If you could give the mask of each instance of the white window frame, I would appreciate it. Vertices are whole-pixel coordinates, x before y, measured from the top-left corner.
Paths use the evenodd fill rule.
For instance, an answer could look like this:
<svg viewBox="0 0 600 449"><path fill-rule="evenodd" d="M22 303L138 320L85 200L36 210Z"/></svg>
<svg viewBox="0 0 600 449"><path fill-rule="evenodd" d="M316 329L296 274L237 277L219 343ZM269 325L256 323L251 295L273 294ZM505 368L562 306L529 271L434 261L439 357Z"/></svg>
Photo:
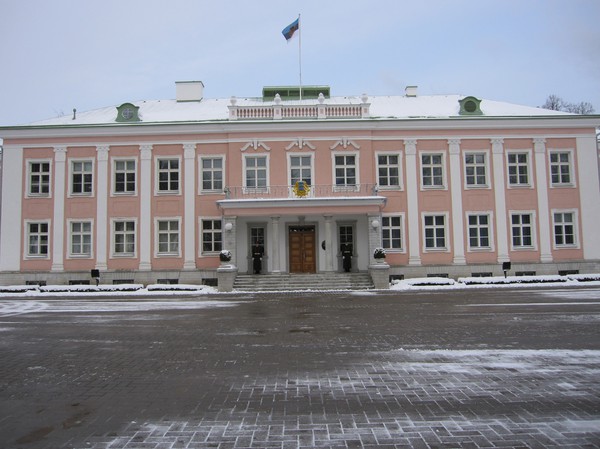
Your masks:
<svg viewBox="0 0 600 449"><path fill-rule="evenodd" d="M181 156L173 155L155 155L155 195L180 195L182 190L182 160ZM177 167L178 181L177 190L170 190L171 179L170 174L176 171L170 167L167 169L160 169L159 166L161 161L173 161L178 160L178 169ZM169 172L169 190L160 190L160 174L163 172Z"/></svg>
<svg viewBox="0 0 600 449"><path fill-rule="evenodd" d="M69 197L94 197L95 173L95 163L94 159L86 158L70 158L68 166L69 168ZM74 192L74 176L78 173L82 173L82 177L89 173L91 176L91 192ZM74 166L76 164L80 164L80 163L84 164L87 163L91 163L91 169L89 172L85 171L80 172L76 172ZM82 179L82 188L83 190L86 183Z"/></svg>
<svg viewBox="0 0 600 449"><path fill-rule="evenodd" d="M386 214L382 215L381 230L381 244L384 249L389 253L406 253L406 244L405 221L405 213L400 213L398 214ZM385 218L399 218L400 222L399 228L400 230L400 241L401 245L400 248L388 248L383 245L383 231L386 227L383 222ZM386 226L391 230L395 229L395 227L391 226ZM390 240L392 239L390 236Z"/></svg>
<svg viewBox="0 0 600 449"><path fill-rule="evenodd" d="M53 165L51 159L27 159L26 163L27 165L27 185L26 196L30 198L52 198L52 171ZM32 193L32 178L33 174L32 169L32 164L43 164L45 163L49 164L48 179L48 193Z"/></svg>
<svg viewBox="0 0 600 449"><path fill-rule="evenodd" d="M556 188L567 187L571 188L576 187L576 182L574 166L574 156L575 154L573 149L550 149L548 153L548 166L550 185L551 188ZM552 179L552 168L556 165L560 166L566 164L560 162L552 164L552 155L559 155L561 154L569 154L569 159L568 164L569 170L570 182L564 182L560 181L555 183Z"/></svg>
<svg viewBox="0 0 600 449"><path fill-rule="evenodd" d="M121 218L112 218L110 223L111 241L111 246L110 250L111 258L136 258L138 250L138 231L139 233L138 225L138 221L136 217L125 217ZM134 237L134 252L129 252L117 253L115 250L116 239L116 235L115 224L118 222L134 222L134 230L132 234ZM131 235L131 233L125 230L125 235Z"/></svg>
<svg viewBox="0 0 600 449"><path fill-rule="evenodd" d="M465 214L466 234L467 248L468 252L490 252L495 250L494 241L494 217L492 211L466 211ZM471 246L471 240L470 233L471 227L469 218L473 216L487 216L488 222L487 226L488 234L489 246ZM478 224L476 228L481 230L482 226ZM478 242L481 237L478 232Z"/></svg>
<svg viewBox="0 0 600 449"><path fill-rule="evenodd" d="M511 249L514 251L526 251L537 250L537 221L536 212L532 210L510 210L508 215L510 232L510 239ZM513 215L527 215L531 216L531 246L521 245L518 246L514 244L514 239L513 226L512 219ZM523 227L521 222L521 228Z"/></svg>
<svg viewBox="0 0 600 449"><path fill-rule="evenodd" d="M356 152L332 152L332 186L334 192L357 192L360 188L360 153ZM353 156L355 159L354 165L355 175L354 174L355 184L348 184L347 182L348 178L346 172L344 176L345 183L338 186L336 172L337 167L335 158L339 156L344 157ZM344 164L343 167L345 171L352 166Z"/></svg>
<svg viewBox="0 0 600 449"><path fill-rule="evenodd" d="M449 226L448 224L449 212L422 212L421 216L422 222L422 247L424 253L439 252L450 252L451 247L450 244ZM427 239L426 230L429 228L426 224L426 217L436 217L438 216L443 216L444 218L443 231L444 229L444 247L427 247ZM440 229L439 225L434 225L434 229Z"/></svg>
<svg viewBox="0 0 600 449"><path fill-rule="evenodd" d="M402 159L403 155L401 151L380 151L375 153L375 166L376 174L377 186L379 190L404 190L403 180L402 165ZM386 168L388 175L389 180L389 168L394 167L398 169L398 185L389 185L385 186L380 183L380 176L379 171L380 167ZM388 157L390 156L394 156L398 157L398 161L397 165L392 165L388 164L381 166L378 160L380 156Z"/></svg>
<svg viewBox="0 0 600 449"><path fill-rule="evenodd" d="M578 209L551 209L552 219L552 240L554 249L580 249ZM557 223L555 214L566 214L568 213L573 215L573 220L571 224L573 228L573 236L574 242L570 244L560 244L556 243L556 225L564 225L564 223Z"/></svg>
<svg viewBox="0 0 600 449"><path fill-rule="evenodd" d="M226 184L226 176L225 172L226 162L226 155L214 154L216 155L205 155L198 158L198 166L199 180L198 184L199 190L199 194L221 194L225 192ZM221 160L222 167L220 169L222 177L221 178L222 187L219 189L204 189L204 180L203 178L205 170L213 174L217 171L212 167L209 169L205 169L203 166L203 162L206 160ZM211 175L211 185L214 186L214 176Z"/></svg>
<svg viewBox="0 0 600 449"><path fill-rule="evenodd" d="M511 149L506 152L506 184L508 188L532 188L533 184L532 154L532 151L529 149ZM511 166L515 166L517 169L524 165L527 170L527 183L521 183L520 181L516 183L511 183L511 177L510 170ZM510 156L515 155L520 155L524 153L527 157L527 160L525 164L519 162L513 163L510 162ZM518 179L521 175L517 172Z"/></svg>
<svg viewBox="0 0 600 449"><path fill-rule="evenodd" d="M133 157L111 157L112 162L111 183L111 194L114 196L137 196L139 179L138 172L138 162L137 158ZM117 171L116 166L118 162L134 162L134 169L135 179L134 192L130 191L118 192L116 189L116 181ZM128 174L130 171L126 169L123 173ZM127 185L127 181L125 179L125 185Z"/></svg>
<svg viewBox="0 0 600 449"><path fill-rule="evenodd" d="M181 229L181 217L155 217L154 222L154 231L155 238L154 253L155 257L181 257L182 236ZM170 239L171 234L172 235L176 233L170 229L166 233L169 237L169 250L160 252L160 237L161 233L160 228L160 222L168 222L166 223L177 222L177 251L171 251L170 248L171 244Z"/></svg>
<svg viewBox="0 0 600 449"><path fill-rule="evenodd" d="M420 178L421 190L443 190L447 188L447 181L446 174L447 170L446 161L446 153L441 151L419 151L419 156ZM433 170L436 166L441 166L441 184L426 185L425 182L424 170L427 166ZM440 164L429 164L425 165L422 158L426 156L441 156L441 160ZM435 177L432 171L432 183Z"/></svg>
<svg viewBox="0 0 600 449"><path fill-rule="evenodd" d="M50 259L51 249L51 237L52 233L51 220L24 220L24 234L25 238L24 245L24 259L46 260ZM47 233L36 232L38 236L46 235L46 244L47 250L46 254L42 254L36 253L32 254L29 252L30 246L30 238L32 234L29 226L33 224L41 225L43 224L47 225ZM36 245L40 248L40 242Z"/></svg>
<svg viewBox="0 0 600 449"><path fill-rule="evenodd" d="M464 189L490 189L489 151L487 150L466 150L463 154L464 185ZM468 175L467 171L469 167L475 168L475 170L479 167L483 167L485 171L485 182L482 184L477 183L473 184L468 184ZM477 156L482 154L484 158L483 164L478 163L468 164L467 161L467 156ZM475 180L477 180L478 175L474 174Z"/></svg>
<svg viewBox="0 0 600 449"><path fill-rule="evenodd" d="M224 235L223 222L222 217L198 217L199 235L199 256L201 257L214 256L219 254L222 249L227 249L223 247L224 241ZM221 222L221 230L211 230L213 235L217 232L221 232L221 249L209 251L204 251L204 221ZM214 237L211 244L213 245L215 244Z"/></svg>
<svg viewBox="0 0 600 449"><path fill-rule="evenodd" d="M68 258L73 259L88 259L93 258L94 254L94 223L93 219L86 218L82 219L67 219L68 233ZM76 223L81 223L79 224L89 223L90 227L89 235L90 237L90 253L77 253L73 252L73 239L74 235L72 227ZM78 233L80 235L85 235L83 231Z"/></svg>
<svg viewBox="0 0 600 449"><path fill-rule="evenodd" d="M259 153L261 154L249 154L243 156L243 191L246 193L268 193L270 186L270 154ZM265 181L266 185L263 187L248 187L247 184L248 181L247 174L248 167L247 162L251 158L265 158ZM255 167L251 167L256 171L258 169Z"/></svg>

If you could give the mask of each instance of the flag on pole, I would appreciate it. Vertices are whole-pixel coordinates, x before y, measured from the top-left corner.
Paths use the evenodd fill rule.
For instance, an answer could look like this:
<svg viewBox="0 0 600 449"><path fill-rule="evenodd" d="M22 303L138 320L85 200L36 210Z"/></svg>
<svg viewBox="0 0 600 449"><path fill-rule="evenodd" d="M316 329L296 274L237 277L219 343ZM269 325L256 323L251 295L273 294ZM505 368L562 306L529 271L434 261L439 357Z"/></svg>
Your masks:
<svg viewBox="0 0 600 449"><path fill-rule="evenodd" d="M298 18L289 25L282 30L282 33L287 42L288 41L289 41L297 30L299 29L299 18Z"/></svg>

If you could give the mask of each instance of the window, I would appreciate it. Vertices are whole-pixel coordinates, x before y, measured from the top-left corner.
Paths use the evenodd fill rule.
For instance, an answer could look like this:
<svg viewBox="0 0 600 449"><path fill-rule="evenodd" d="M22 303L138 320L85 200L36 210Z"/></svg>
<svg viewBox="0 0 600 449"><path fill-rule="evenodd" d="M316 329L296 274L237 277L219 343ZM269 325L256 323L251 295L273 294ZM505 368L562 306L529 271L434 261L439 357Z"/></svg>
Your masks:
<svg viewBox="0 0 600 449"><path fill-rule="evenodd" d="M573 185L571 163L571 152L566 152L550 152L550 158L551 180L552 185Z"/></svg>
<svg viewBox="0 0 600 449"><path fill-rule="evenodd" d="M179 243L180 239L179 228L179 220L175 219L176 220L157 220L157 253L160 255L179 255Z"/></svg>
<svg viewBox="0 0 600 449"><path fill-rule="evenodd" d="M467 187L483 187L487 186L486 161L486 153L465 153L465 169L466 183Z"/></svg>
<svg viewBox="0 0 600 449"><path fill-rule="evenodd" d="M533 216L529 213L513 213L511 216L511 222L512 244L513 248L533 248Z"/></svg>
<svg viewBox="0 0 600 449"><path fill-rule="evenodd" d="M30 196L49 196L50 192L50 161L31 161L29 164L29 185L28 192Z"/></svg>
<svg viewBox="0 0 600 449"><path fill-rule="evenodd" d="M92 195L93 177L92 171L93 169L93 165L92 161L72 161L71 166L71 194L76 195Z"/></svg>
<svg viewBox="0 0 600 449"><path fill-rule="evenodd" d="M179 193L180 176L179 173L179 159L157 159L158 187L158 193Z"/></svg>
<svg viewBox="0 0 600 449"><path fill-rule="evenodd" d="M201 222L202 246L202 253L207 254L220 252L222 249L222 224L221 220L203 219Z"/></svg>
<svg viewBox="0 0 600 449"><path fill-rule="evenodd" d="M209 192L223 192L223 179L224 181L223 173L223 158L219 157L213 158L201 158L202 191Z"/></svg>
<svg viewBox="0 0 600 449"><path fill-rule="evenodd" d="M247 156L245 159L245 187L248 189L255 189L266 190L267 186L267 156Z"/></svg>
<svg viewBox="0 0 600 449"><path fill-rule="evenodd" d="M425 249L433 250L438 249L446 249L446 232L445 225L446 219L445 215L424 215L424 222Z"/></svg>
<svg viewBox="0 0 600 449"><path fill-rule="evenodd" d="M524 186L529 185L529 178L528 153L524 152L519 153L510 153L507 155L508 159L508 167L509 185L516 186Z"/></svg>
<svg viewBox="0 0 600 449"><path fill-rule="evenodd" d="M443 154L423 154L421 157L422 181L422 187L431 187L438 188L444 186L443 165Z"/></svg>
<svg viewBox="0 0 600 449"><path fill-rule="evenodd" d="M113 254L117 256L135 256L136 246L136 223L132 220L115 220L113 223Z"/></svg>
<svg viewBox="0 0 600 449"><path fill-rule="evenodd" d="M290 185L293 186L299 181L305 181L309 186L312 185L312 156L290 156Z"/></svg>
<svg viewBox="0 0 600 449"><path fill-rule="evenodd" d="M554 242L556 247L573 247L577 245L576 230L576 217L574 212L553 212L554 234Z"/></svg>
<svg viewBox="0 0 600 449"><path fill-rule="evenodd" d="M42 257L47 258L49 253L49 222L28 222L26 226L27 232L27 256L32 257Z"/></svg>
<svg viewBox="0 0 600 449"><path fill-rule="evenodd" d="M345 250L354 253L354 226L350 224L346 225L341 225L338 227L339 241L339 249L341 253Z"/></svg>
<svg viewBox="0 0 600 449"><path fill-rule="evenodd" d="M377 156L378 184L379 187L384 189L389 188L400 188L400 156L397 154L380 154Z"/></svg>
<svg viewBox="0 0 600 449"><path fill-rule="evenodd" d="M136 160L114 160L114 192L120 194L134 194L136 191Z"/></svg>
<svg viewBox="0 0 600 449"><path fill-rule="evenodd" d="M478 214L476 215L469 215L468 219L469 249L491 249L490 234L490 219L488 214Z"/></svg>
<svg viewBox="0 0 600 449"><path fill-rule="evenodd" d="M92 223L89 221L84 221L80 222L72 221L69 226L70 234L70 255L77 257L91 257L92 253Z"/></svg>
<svg viewBox="0 0 600 449"><path fill-rule="evenodd" d="M335 184L336 187L350 187L355 188L357 185L357 155L334 155L334 162Z"/></svg>
<svg viewBox="0 0 600 449"><path fill-rule="evenodd" d="M396 251L401 251L403 248L402 221L402 216L383 216L381 228L382 236L382 247L387 250Z"/></svg>

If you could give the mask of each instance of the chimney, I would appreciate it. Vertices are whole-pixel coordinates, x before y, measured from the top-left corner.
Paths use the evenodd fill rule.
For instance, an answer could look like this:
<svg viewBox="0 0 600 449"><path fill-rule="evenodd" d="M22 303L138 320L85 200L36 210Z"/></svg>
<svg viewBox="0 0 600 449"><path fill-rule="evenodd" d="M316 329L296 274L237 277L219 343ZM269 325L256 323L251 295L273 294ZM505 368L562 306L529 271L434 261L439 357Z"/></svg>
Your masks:
<svg viewBox="0 0 600 449"><path fill-rule="evenodd" d="M176 98L177 102L201 101L203 97L203 93L204 85L201 81L177 81L176 84Z"/></svg>
<svg viewBox="0 0 600 449"><path fill-rule="evenodd" d="M418 86L406 86L405 91L405 96L408 97L417 97L417 94Z"/></svg>

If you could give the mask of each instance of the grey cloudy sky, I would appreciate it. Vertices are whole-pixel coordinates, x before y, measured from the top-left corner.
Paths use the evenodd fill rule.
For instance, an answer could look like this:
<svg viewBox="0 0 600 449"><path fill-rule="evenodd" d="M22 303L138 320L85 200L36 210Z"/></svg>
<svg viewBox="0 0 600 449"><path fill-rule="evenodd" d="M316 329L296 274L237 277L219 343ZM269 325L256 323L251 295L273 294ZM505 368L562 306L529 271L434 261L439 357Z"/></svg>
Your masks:
<svg viewBox="0 0 600 449"><path fill-rule="evenodd" d="M264 85L298 84L298 37L287 44L280 31L301 13L302 71L303 84L328 84L333 95L402 95L406 85L418 85L420 94L460 94L533 106L541 105L549 94L556 94L571 102L590 101L600 114L600 0L587 0L245 0L0 0L0 126L21 124L72 113L73 107L81 111L145 99L174 99L176 80L203 80L206 98L259 96Z"/></svg>

